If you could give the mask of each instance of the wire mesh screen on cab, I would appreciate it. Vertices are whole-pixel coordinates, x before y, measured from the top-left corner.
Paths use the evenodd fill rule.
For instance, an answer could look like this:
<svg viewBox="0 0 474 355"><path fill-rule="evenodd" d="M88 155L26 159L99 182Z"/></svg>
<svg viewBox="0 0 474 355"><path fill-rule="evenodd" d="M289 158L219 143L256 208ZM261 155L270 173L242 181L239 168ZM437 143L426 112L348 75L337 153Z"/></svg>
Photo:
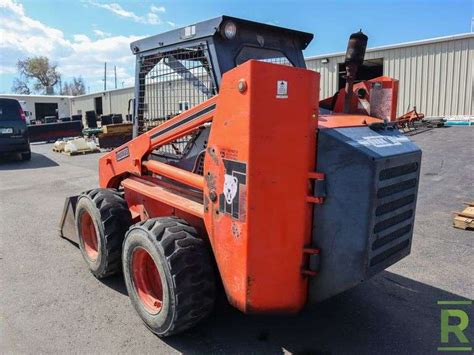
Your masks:
<svg viewBox="0 0 474 355"><path fill-rule="evenodd" d="M258 48L254 47L244 46L239 52L236 57L235 60L236 65L240 65L248 60L253 59L269 63L291 66L294 66L287 57L281 51L265 48Z"/></svg>
<svg viewBox="0 0 474 355"><path fill-rule="evenodd" d="M212 76L211 65L206 55L207 47L203 44L179 49L167 52L154 54L143 58L140 64L138 105L137 116L139 134L163 123L190 108L208 99L216 94L215 82ZM193 136L186 136L159 149L158 153L168 154L178 157L182 155L187 144Z"/></svg>

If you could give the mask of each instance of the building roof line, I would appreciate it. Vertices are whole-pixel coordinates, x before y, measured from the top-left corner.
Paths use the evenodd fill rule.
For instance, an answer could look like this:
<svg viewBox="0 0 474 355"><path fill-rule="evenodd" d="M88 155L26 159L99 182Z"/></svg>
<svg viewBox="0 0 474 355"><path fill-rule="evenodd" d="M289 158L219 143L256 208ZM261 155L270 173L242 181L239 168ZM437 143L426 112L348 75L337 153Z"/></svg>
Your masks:
<svg viewBox="0 0 474 355"><path fill-rule="evenodd" d="M17 94L0 94L0 97L10 97L29 98L66 98L68 99L73 97L74 96L62 95L40 95L42 94L37 95Z"/></svg>
<svg viewBox="0 0 474 355"><path fill-rule="evenodd" d="M421 45L423 45L435 43L468 38L474 38L474 33L464 33L446 36L427 39L405 42L395 44L369 48L365 52L372 52L391 49ZM335 53L324 54L313 56L305 57L305 60L312 60L317 59L328 58L345 55L345 52L333 52Z"/></svg>
<svg viewBox="0 0 474 355"><path fill-rule="evenodd" d="M110 89L103 91L105 90L101 90L84 94L75 96L70 96L70 99L74 99L92 95L96 96L98 95L107 93L112 92L116 92L131 89L129 88L134 88L134 86L125 86L125 87Z"/></svg>

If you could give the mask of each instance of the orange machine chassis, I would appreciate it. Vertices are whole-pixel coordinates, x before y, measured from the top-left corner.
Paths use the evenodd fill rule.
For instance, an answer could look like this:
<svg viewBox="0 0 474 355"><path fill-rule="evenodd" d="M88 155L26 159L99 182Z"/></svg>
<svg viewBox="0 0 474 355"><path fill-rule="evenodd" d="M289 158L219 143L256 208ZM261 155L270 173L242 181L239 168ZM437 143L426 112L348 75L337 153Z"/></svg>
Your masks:
<svg viewBox="0 0 474 355"><path fill-rule="evenodd" d="M315 180L324 180L324 174L315 171L317 152L319 74L313 71L251 60L225 73L219 94L128 142L100 159L100 186L106 188L123 188L128 206L135 222L153 217L174 215L186 220L209 240L227 296L231 304L245 312L268 313L290 313L299 311L308 301L308 276L317 276L307 265L311 255L319 254L319 249L311 246L312 217L313 205L323 203L323 198L313 194L312 187ZM211 128L204 160L203 176L150 158L152 151L211 123ZM341 114L323 115L320 119L321 128L366 126L382 120L359 113L354 109L355 115ZM396 93L383 108L386 120L393 119ZM379 81L385 88L397 90L396 82L383 77ZM375 79L365 84L357 84L354 90L377 81ZM278 88L283 82L287 89L283 94ZM335 111L339 111L342 97L336 102Z"/></svg>
<svg viewBox="0 0 474 355"><path fill-rule="evenodd" d="M224 74L219 94L147 132L100 158L100 186L106 188L123 187L132 216L136 221L158 216L176 215L188 221L209 238L228 298L233 305L245 312L296 312L304 306L307 296L307 274L314 274L305 268L307 255L319 252L310 248L312 204L321 202L320 198L311 196L311 179L322 179L323 175L314 172L316 160L316 137L319 83L319 74L312 71L254 61L250 61ZM205 159L203 176L148 158L154 149L192 132L211 122L212 126ZM278 95L277 83L285 81L288 88L287 95ZM225 190L232 189L230 197ZM281 200L285 203L277 207Z"/></svg>
<svg viewBox="0 0 474 355"><path fill-rule="evenodd" d="M368 37L361 32L351 34L345 59L347 85L332 97L319 101L319 73L306 69L302 51L313 38L310 34L224 16L131 43L131 48L137 59L134 107L134 139L101 157L99 161L100 188L67 198L61 222L61 236L79 243L84 258L92 273L99 278L123 271L132 304L146 325L160 337L175 334L192 326L211 312L215 299L216 280L214 261L230 304L245 313L296 313L307 304L322 301L357 285L410 254L421 156L421 151L397 130L394 123L397 104L398 81L384 76L355 84L357 69L363 62Z"/></svg>

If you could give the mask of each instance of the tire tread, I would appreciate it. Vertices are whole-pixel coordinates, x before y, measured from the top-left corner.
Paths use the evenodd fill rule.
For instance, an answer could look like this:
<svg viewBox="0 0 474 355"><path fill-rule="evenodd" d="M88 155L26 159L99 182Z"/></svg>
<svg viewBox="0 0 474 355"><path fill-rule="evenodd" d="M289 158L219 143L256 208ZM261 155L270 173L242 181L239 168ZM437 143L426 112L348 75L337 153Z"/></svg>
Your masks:
<svg viewBox="0 0 474 355"><path fill-rule="evenodd" d="M95 205L98 210L101 217L101 222L103 226L105 250L102 251L102 256L105 261L105 265L100 272L94 272L94 275L99 279L105 278L121 271L121 259L122 245L125 234L131 224L131 215L126 202L121 196L119 191L112 189L105 189L101 188L88 191L82 194L88 197Z"/></svg>
<svg viewBox="0 0 474 355"><path fill-rule="evenodd" d="M174 284L175 296L175 316L169 328L159 335L164 337L179 333L190 328L209 315L213 308L215 296L215 283L213 266L208 248L205 241L201 239L195 229L185 221L176 217L157 217L138 223L131 228L139 228L149 232L162 247Z"/></svg>

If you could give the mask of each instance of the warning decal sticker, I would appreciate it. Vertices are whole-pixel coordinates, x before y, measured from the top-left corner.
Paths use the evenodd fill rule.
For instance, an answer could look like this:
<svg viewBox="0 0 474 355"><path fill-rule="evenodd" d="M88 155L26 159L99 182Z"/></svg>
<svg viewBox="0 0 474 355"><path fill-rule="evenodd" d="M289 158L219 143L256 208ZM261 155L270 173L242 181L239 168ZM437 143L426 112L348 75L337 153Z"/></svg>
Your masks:
<svg viewBox="0 0 474 355"><path fill-rule="evenodd" d="M278 80L277 83L277 91L276 98L283 99L289 98L288 97L288 82L283 80Z"/></svg>
<svg viewBox="0 0 474 355"><path fill-rule="evenodd" d="M246 185L246 164L235 160L222 159L225 169L224 182L221 195L219 193L219 211L222 213L229 214L233 218L241 221L245 221Z"/></svg>

